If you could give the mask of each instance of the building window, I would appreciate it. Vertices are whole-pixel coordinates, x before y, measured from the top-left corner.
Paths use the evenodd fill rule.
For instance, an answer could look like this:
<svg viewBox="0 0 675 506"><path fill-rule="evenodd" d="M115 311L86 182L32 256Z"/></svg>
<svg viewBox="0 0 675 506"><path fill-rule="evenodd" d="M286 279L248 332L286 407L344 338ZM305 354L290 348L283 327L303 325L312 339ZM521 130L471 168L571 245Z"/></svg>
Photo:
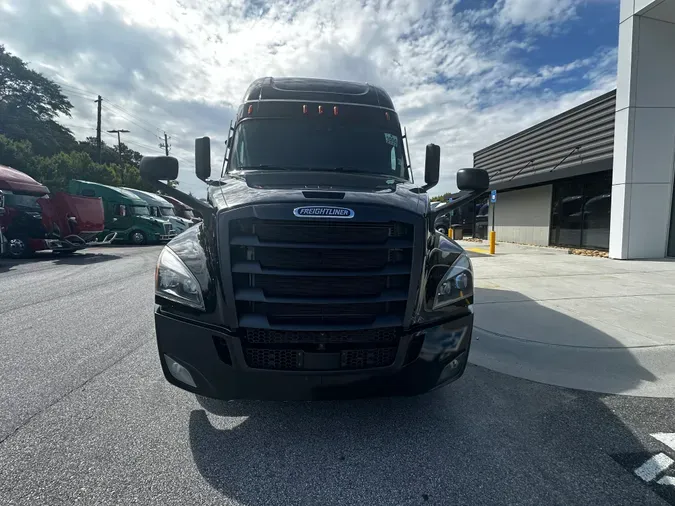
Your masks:
<svg viewBox="0 0 675 506"><path fill-rule="evenodd" d="M577 177L559 181L553 183L553 194L550 237L550 245L607 250L609 246L610 211L611 193L611 170Z"/></svg>

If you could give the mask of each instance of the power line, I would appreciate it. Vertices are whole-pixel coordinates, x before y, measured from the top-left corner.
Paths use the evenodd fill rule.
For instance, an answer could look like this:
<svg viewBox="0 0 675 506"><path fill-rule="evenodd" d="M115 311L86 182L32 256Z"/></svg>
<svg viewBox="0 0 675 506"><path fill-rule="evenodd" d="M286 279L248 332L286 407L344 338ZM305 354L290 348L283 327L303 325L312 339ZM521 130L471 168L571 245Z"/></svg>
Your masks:
<svg viewBox="0 0 675 506"><path fill-rule="evenodd" d="M61 84L57 83L57 84L63 91L67 92L67 95L72 95L79 96L83 98L90 99L94 98L96 95L87 91Z"/></svg>
<svg viewBox="0 0 675 506"><path fill-rule="evenodd" d="M67 92L65 94L67 98L72 98L70 97L74 96L85 99L86 100L93 100L95 99L95 95L88 95L72 92L66 90Z"/></svg>
<svg viewBox="0 0 675 506"><path fill-rule="evenodd" d="M64 125L64 127L69 129L72 130L72 129L81 130L94 131L97 129L94 127L89 126L73 125Z"/></svg>
<svg viewBox="0 0 675 506"><path fill-rule="evenodd" d="M106 104L129 118L134 119L150 127L161 131L162 129L137 116L121 106L114 103L107 99L105 99ZM68 84L64 84L56 81L56 84L70 93L81 96L82 98L86 98L96 100L96 94L86 90ZM153 132L140 125L134 123L137 127L142 128L158 138L157 132Z"/></svg>
<svg viewBox="0 0 675 506"><path fill-rule="evenodd" d="M156 147L153 147L138 143L134 142L125 142L125 144L138 147L149 150L160 150L161 148L154 146Z"/></svg>
<svg viewBox="0 0 675 506"><path fill-rule="evenodd" d="M89 94L90 92L81 88L76 87L69 84L62 83L55 80L56 84L60 87L65 89L69 89L79 93L82 93Z"/></svg>
<svg viewBox="0 0 675 506"><path fill-rule="evenodd" d="M159 131L162 130L158 127L149 123L149 122L138 117L134 115L125 109L118 105L114 104L108 100L106 100L107 104L121 113L125 115L129 118L134 119L141 122L150 127L155 129L155 130ZM153 135L158 136L154 132Z"/></svg>
<svg viewBox="0 0 675 506"><path fill-rule="evenodd" d="M155 137L159 137L156 132L154 132L146 128L132 120L128 118L124 118L132 124L141 129L149 133ZM116 111L109 107L110 103L110 102L106 101L106 103L102 106L109 112L111 112L119 116L121 113L117 111Z"/></svg>

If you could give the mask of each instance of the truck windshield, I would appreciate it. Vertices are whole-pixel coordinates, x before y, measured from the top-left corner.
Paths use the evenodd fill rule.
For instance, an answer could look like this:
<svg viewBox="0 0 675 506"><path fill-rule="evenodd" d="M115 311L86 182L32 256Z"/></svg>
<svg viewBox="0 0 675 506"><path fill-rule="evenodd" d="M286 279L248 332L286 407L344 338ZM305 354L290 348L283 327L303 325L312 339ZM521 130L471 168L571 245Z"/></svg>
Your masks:
<svg viewBox="0 0 675 506"><path fill-rule="evenodd" d="M187 219L191 219L194 218L194 214L193 214L192 210L184 210L182 213L182 217Z"/></svg>
<svg viewBox="0 0 675 506"><path fill-rule="evenodd" d="M149 207L145 206L134 205L132 206L131 207L131 214L136 215L150 215Z"/></svg>
<svg viewBox="0 0 675 506"><path fill-rule="evenodd" d="M12 193L10 194L6 194L5 197L6 205L10 206L28 208L40 210L40 206L36 201L45 195L24 194Z"/></svg>
<svg viewBox="0 0 675 506"><path fill-rule="evenodd" d="M175 208L169 207L161 207L160 210L161 215L164 216L176 216L174 209Z"/></svg>
<svg viewBox="0 0 675 506"><path fill-rule="evenodd" d="M236 130L233 150L230 156L230 170L258 168L276 170L285 169L340 170L387 175L407 179L407 172L404 161L403 141L400 133L389 132L377 127L350 123L290 119L258 119L243 122Z"/></svg>

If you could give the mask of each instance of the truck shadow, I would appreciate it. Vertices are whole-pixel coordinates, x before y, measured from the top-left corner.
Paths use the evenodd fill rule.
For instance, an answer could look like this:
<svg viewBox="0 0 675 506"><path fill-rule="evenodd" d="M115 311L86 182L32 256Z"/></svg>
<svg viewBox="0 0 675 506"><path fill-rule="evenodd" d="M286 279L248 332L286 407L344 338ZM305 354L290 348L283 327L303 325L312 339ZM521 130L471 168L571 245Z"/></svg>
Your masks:
<svg viewBox="0 0 675 506"><path fill-rule="evenodd" d="M57 253L45 252L38 252L31 257L22 259L0 258L0 273L10 271L18 266L25 264L37 264L50 263L56 265L87 265L110 261L122 258L121 256L107 253L89 253L79 252L68 255L62 255Z"/></svg>
<svg viewBox="0 0 675 506"><path fill-rule="evenodd" d="M200 398L201 409L192 410L189 419L190 445L196 467L207 482L222 495L245 505L280 504L599 504L664 504L649 488L660 494L668 494L664 487L644 484L630 472L651 454L613 407L618 402L627 404L627 413L657 408L664 400L613 396L531 382L470 364L464 377L446 388L413 398L388 398L335 402L223 402ZM619 391L632 389L639 381L652 381L654 377L627 353L617 358L616 370L629 371L613 380ZM535 321L545 321L548 316L572 332L599 332L578 321L539 305Z"/></svg>

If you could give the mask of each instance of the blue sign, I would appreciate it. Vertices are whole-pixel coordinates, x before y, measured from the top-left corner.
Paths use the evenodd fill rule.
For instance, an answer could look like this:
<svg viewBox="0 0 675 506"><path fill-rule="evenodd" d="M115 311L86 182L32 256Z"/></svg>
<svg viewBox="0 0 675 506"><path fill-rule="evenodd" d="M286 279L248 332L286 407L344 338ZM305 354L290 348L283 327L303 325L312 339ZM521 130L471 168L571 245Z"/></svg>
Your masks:
<svg viewBox="0 0 675 506"><path fill-rule="evenodd" d="M490 194L490 202L492 203L496 203L497 197L497 192L496 190L492 190Z"/></svg>

